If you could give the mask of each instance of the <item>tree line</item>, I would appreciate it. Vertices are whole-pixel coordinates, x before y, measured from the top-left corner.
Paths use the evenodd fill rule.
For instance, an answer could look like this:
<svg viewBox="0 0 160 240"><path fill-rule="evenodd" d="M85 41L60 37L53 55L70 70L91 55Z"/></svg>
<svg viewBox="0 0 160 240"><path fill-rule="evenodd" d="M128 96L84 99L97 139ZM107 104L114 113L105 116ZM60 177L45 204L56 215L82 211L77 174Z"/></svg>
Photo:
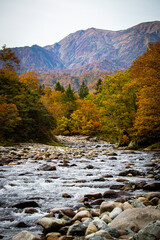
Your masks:
<svg viewBox="0 0 160 240"><path fill-rule="evenodd" d="M6 141L28 141L51 142L55 134L71 135L75 134L86 135L99 136L111 142L119 142L119 146L124 146L129 144L130 141L135 142L140 146L144 146L160 141L160 77L160 43L155 44L150 44L145 54L134 61L132 66L126 71L118 71L114 76L106 75L97 81L94 94L90 93L86 82L83 81L77 94L75 94L69 83L67 90L57 81L54 89L40 85L36 73L32 72L25 73L19 76L17 72L19 65L19 60L11 51L4 46L0 53L1 66L0 73L0 138Z"/></svg>

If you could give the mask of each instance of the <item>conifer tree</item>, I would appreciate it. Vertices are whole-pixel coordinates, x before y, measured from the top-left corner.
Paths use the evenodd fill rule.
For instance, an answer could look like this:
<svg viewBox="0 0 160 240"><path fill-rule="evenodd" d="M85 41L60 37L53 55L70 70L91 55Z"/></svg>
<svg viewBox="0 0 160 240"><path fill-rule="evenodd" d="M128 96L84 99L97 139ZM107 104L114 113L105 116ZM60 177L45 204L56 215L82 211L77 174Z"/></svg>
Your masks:
<svg viewBox="0 0 160 240"><path fill-rule="evenodd" d="M79 96L80 99L84 99L89 93L89 90L84 81L83 81L78 92Z"/></svg>

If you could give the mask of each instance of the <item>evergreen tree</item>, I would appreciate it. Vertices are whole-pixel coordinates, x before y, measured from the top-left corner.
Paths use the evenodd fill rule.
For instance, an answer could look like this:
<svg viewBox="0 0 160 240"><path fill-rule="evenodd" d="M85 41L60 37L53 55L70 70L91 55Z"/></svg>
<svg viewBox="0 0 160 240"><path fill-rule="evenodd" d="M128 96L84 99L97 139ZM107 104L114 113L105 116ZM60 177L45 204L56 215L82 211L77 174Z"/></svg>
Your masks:
<svg viewBox="0 0 160 240"><path fill-rule="evenodd" d="M55 86L54 89L55 91L59 91L64 92L65 91L63 86L61 85L59 81L57 81Z"/></svg>
<svg viewBox="0 0 160 240"><path fill-rule="evenodd" d="M64 95L64 98L65 102L75 101L74 91L72 89L70 83Z"/></svg>
<svg viewBox="0 0 160 240"><path fill-rule="evenodd" d="M101 84L102 86L102 81L103 80L99 79L96 84L95 88L96 92L95 94L97 94L101 91L100 88Z"/></svg>
<svg viewBox="0 0 160 240"><path fill-rule="evenodd" d="M89 90L84 81L83 81L78 92L79 96L80 99L84 99L89 93Z"/></svg>

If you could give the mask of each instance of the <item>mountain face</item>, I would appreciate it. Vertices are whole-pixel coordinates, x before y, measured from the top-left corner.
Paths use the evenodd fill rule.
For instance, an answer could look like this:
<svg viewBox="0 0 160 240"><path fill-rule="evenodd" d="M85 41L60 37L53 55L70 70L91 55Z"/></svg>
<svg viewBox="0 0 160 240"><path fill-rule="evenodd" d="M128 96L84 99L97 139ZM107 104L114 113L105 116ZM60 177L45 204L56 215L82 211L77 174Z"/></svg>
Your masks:
<svg viewBox="0 0 160 240"><path fill-rule="evenodd" d="M111 71L128 68L136 58L143 54L146 50L149 42L154 43L160 41L160 21L152 22L142 23L126 30L114 31L103 30L92 28L85 30L78 31L69 35L57 43L44 47L40 47L36 45L29 47L14 48L15 53L21 60L23 71L32 71L30 70L45 72L55 72L59 71L64 72L70 72L75 74L92 71Z"/></svg>

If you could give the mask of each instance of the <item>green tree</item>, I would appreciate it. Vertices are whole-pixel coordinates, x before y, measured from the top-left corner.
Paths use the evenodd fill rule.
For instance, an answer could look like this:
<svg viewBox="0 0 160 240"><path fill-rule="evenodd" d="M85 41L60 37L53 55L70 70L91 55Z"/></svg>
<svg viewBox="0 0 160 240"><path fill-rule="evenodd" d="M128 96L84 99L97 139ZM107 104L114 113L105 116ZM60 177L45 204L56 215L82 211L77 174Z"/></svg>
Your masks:
<svg viewBox="0 0 160 240"><path fill-rule="evenodd" d="M61 85L59 81L57 81L55 86L54 89L55 91L59 91L64 92L65 91L63 86Z"/></svg>
<svg viewBox="0 0 160 240"><path fill-rule="evenodd" d="M99 79L96 84L95 89L96 90L95 94L97 94L101 91L100 86L102 85L102 81L103 80Z"/></svg>
<svg viewBox="0 0 160 240"><path fill-rule="evenodd" d="M89 90L84 81L83 81L78 92L79 96L80 99L84 99L89 93Z"/></svg>

